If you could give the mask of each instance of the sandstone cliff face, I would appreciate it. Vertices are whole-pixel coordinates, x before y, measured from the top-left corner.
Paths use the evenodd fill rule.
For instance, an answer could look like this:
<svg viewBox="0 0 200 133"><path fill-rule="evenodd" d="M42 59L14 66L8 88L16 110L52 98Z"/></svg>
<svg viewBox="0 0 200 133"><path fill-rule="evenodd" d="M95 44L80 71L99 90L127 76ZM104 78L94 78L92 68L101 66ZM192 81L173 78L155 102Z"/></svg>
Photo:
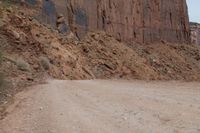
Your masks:
<svg viewBox="0 0 200 133"><path fill-rule="evenodd" d="M54 2L56 9L56 13L62 13L65 17L67 27L74 32L81 38L87 31L91 30L103 30L120 40L127 41L135 41L143 43L162 41L175 42L190 42L190 36L189 23L187 9L186 0L47 0ZM42 2L47 4L46 0Z"/></svg>

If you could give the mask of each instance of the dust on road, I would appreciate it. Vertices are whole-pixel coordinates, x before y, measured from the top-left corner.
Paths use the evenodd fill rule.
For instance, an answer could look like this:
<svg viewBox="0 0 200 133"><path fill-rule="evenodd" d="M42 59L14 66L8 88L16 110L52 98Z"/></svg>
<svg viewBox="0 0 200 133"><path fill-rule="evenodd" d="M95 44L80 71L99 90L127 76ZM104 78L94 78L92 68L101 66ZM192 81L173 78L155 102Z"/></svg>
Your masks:
<svg viewBox="0 0 200 133"><path fill-rule="evenodd" d="M104 80L78 81L68 81L50 80L47 84L35 86L29 90L21 93L16 96L15 103L8 110L9 113L7 117L0 122L0 133L200 133L200 83L163 82L128 81L108 81Z"/></svg>

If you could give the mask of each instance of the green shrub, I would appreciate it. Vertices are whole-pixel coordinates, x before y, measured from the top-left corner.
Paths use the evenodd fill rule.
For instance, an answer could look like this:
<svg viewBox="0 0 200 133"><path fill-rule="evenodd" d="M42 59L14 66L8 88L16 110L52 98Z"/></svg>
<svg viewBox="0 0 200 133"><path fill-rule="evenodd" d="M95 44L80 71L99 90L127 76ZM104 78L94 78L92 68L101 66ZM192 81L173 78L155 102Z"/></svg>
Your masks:
<svg viewBox="0 0 200 133"><path fill-rule="evenodd" d="M15 63L19 70L24 71L28 71L28 73L31 69L30 70L30 65L25 61L22 59L17 59L15 62Z"/></svg>
<svg viewBox="0 0 200 133"><path fill-rule="evenodd" d="M3 73L0 72L0 88L4 85L5 81L4 82L4 77Z"/></svg>
<svg viewBox="0 0 200 133"><path fill-rule="evenodd" d="M13 2L13 0L3 0L2 2L4 7L10 7Z"/></svg>
<svg viewBox="0 0 200 133"><path fill-rule="evenodd" d="M49 59L46 57L42 57L44 56L40 57L40 63L45 70L49 70L51 65Z"/></svg>

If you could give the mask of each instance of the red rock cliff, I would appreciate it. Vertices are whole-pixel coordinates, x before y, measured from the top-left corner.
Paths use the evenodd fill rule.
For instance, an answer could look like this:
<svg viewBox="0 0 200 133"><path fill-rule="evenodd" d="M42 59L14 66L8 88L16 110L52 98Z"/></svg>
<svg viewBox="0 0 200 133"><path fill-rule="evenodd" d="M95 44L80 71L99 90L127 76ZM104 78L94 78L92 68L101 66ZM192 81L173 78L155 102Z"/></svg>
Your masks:
<svg viewBox="0 0 200 133"><path fill-rule="evenodd" d="M75 32L80 36L81 36L90 30L103 30L121 40L128 41L135 41L143 43L152 42L162 41L175 42L190 42L190 37L189 24L186 0L52 0L55 4L56 9L58 13L64 14L68 28Z"/></svg>

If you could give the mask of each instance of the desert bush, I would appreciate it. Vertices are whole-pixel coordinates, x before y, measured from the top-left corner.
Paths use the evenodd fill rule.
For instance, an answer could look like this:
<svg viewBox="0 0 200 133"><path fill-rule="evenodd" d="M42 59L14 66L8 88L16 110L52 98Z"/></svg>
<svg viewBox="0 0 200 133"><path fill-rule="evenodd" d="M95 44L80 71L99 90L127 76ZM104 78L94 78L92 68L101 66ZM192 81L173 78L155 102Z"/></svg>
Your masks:
<svg viewBox="0 0 200 133"><path fill-rule="evenodd" d="M1 55L2 55L3 50L8 46L8 41L7 41L7 37L5 35L3 35L3 30L2 27L0 26L0 50L1 50ZM1 19L0 20L1 21ZM0 25L2 25L0 24ZM1 23L1 22L0 23Z"/></svg>
<svg viewBox="0 0 200 133"><path fill-rule="evenodd" d="M0 8L0 17L1 19L3 15L2 15L4 10L7 10L8 12L12 12L12 5L13 1L11 0L1 0L0 3L1 1Z"/></svg>
<svg viewBox="0 0 200 133"><path fill-rule="evenodd" d="M4 6L9 7L13 2L13 0L4 0L2 1L3 5Z"/></svg>
<svg viewBox="0 0 200 133"><path fill-rule="evenodd" d="M0 72L0 88L4 85L5 81L4 82L4 77L3 73Z"/></svg>
<svg viewBox="0 0 200 133"><path fill-rule="evenodd" d="M6 101L10 95L9 94L11 93L9 93L12 87L12 83L9 80L6 75L8 74L6 73L5 72L5 68L1 65L3 65L3 61L5 60L4 52L4 48L7 43L7 41L5 37L1 34L1 28L0 30L0 105ZM1 114L1 110L0 112Z"/></svg>
<svg viewBox="0 0 200 133"><path fill-rule="evenodd" d="M3 57L2 51L0 49L0 64L1 64Z"/></svg>
<svg viewBox="0 0 200 133"><path fill-rule="evenodd" d="M17 59L15 62L15 63L19 70L26 71L30 71L30 66L27 62L22 59Z"/></svg>
<svg viewBox="0 0 200 133"><path fill-rule="evenodd" d="M4 76L2 72L0 72L0 90L5 83ZM0 67L1 65L3 57L2 52L3 51L0 51Z"/></svg>
<svg viewBox="0 0 200 133"><path fill-rule="evenodd" d="M51 65L49 59L46 57L42 56L41 58L40 56L40 63L42 67L46 70L49 70Z"/></svg>

